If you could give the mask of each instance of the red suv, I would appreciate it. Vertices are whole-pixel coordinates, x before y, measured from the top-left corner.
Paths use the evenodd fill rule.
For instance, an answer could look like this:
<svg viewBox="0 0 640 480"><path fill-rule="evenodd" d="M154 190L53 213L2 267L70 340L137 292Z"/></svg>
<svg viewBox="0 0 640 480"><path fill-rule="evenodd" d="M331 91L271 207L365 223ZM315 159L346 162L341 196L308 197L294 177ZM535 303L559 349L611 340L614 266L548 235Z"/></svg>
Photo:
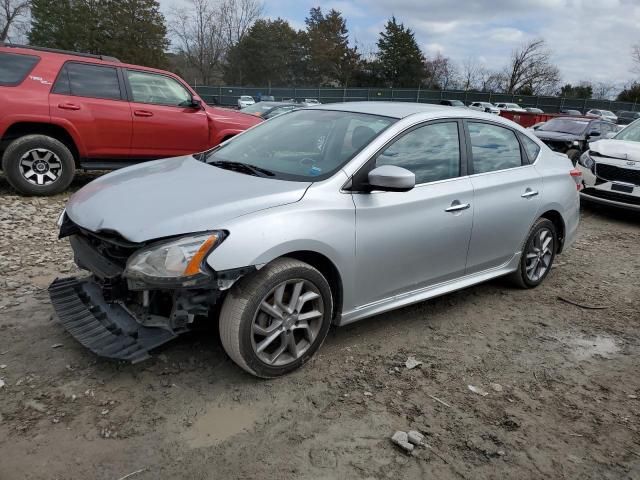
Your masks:
<svg viewBox="0 0 640 480"><path fill-rule="evenodd" d="M28 195L51 195L65 190L73 178L76 169L114 169L145 160L190 154L203 151L260 122L258 117L229 110L207 106L183 80L169 72L121 63L115 58L47 49L0 44L0 152L2 167L9 182L16 190Z"/></svg>

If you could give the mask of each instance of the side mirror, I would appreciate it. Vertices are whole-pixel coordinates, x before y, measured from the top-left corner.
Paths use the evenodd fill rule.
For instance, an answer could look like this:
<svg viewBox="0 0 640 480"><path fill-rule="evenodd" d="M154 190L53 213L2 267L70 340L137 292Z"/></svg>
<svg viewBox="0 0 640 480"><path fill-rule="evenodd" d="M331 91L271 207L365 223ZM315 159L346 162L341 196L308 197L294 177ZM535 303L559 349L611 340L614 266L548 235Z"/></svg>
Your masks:
<svg viewBox="0 0 640 480"><path fill-rule="evenodd" d="M596 137L601 135L600 132L596 131L591 131L593 132L589 132L588 137Z"/></svg>
<svg viewBox="0 0 640 480"><path fill-rule="evenodd" d="M192 98L190 107L191 106L192 108L201 109L202 107L202 102L200 99Z"/></svg>
<svg viewBox="0 0 640 480"><path fill-rule="evenodd" d="M369 172L368 177L369 185L375 190L395 192L401 192L408 191L414 188L415 184L415 174L404 168L391 165L384 165L375 168Z"/></svg>

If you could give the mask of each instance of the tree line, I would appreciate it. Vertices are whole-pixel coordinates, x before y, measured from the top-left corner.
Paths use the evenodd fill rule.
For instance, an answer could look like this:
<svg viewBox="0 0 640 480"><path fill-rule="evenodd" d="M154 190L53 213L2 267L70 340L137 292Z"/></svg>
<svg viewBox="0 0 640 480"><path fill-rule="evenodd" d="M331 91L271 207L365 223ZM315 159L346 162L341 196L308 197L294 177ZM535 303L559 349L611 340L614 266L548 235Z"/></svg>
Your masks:
<svg viewBox="0 0 640 480"><path fill-rule="evenodd" d="M216 85L223 83L241 86L307 86L454 89L525 95L559 95L569 98L611 98L616 90L615 84L582 82L576 85L562 84L560 72L544 39L528 41L514 49L502 68L491 70L471 57L459 63L439 53L430 56L421 50L413 31L392 15L387 21L375 44L367 46L350 41L346 19L335 8L325 12L319 7L310 9L303 29L296 29L286 20L265 18L262 0L190 0L182 7L172 9L167 17L162 14L157 0L0 0L0 42L22 37L34 45L115 56L125 62L170 69L182 75L191 83ZM633 83L617 95L620 101L640 101L640 84ZM640 45L633 48L632 58L640 70Z"/></svg>

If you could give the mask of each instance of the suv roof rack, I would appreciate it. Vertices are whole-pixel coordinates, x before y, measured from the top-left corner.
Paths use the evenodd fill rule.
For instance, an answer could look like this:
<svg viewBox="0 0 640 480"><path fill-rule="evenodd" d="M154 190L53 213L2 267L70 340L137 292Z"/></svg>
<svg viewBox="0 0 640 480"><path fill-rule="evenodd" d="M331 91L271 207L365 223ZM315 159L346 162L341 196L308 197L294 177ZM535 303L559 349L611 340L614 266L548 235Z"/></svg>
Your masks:
<svg viewBox="0 0 640 480"><path fill-rule="evenodd" d="M17 48L22 48L45 52L54 53L77 56L102 60L107 61L116 62L120 62L120 60L114 57L110 56L93 54L77 52L59 49L18 44L2 42L0 42L0 46L6 47Z"/></svg>

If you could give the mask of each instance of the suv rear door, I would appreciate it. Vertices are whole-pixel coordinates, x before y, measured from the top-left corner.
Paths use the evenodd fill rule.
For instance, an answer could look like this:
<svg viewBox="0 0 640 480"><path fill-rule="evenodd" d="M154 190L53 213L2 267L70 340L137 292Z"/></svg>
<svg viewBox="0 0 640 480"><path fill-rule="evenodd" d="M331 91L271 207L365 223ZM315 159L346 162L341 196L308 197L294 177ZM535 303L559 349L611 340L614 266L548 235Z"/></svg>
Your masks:
<svg viewBox="0 0 640 480"><path fill-rule="evenodd" d="M125 69L124 74L128 86L131 110L133 117L132 155L138 157L159 158L189 154L204 151L209 147L209 125L206 112L202 107L192 107L192 94L187 88L175 79L167 75L139 70Z"/></svg>
<svg viewBox="0 0 640 480"><path fill-rule="evenodd" d="M121 158L125 159L129 156L132 133L132 124L131 111L127 102L123 80L118 68L110 66L69 61L65 63L60 71L49 96L49 108L52 121L74 131L82 143L83 156L90 158Z"/></svg>

